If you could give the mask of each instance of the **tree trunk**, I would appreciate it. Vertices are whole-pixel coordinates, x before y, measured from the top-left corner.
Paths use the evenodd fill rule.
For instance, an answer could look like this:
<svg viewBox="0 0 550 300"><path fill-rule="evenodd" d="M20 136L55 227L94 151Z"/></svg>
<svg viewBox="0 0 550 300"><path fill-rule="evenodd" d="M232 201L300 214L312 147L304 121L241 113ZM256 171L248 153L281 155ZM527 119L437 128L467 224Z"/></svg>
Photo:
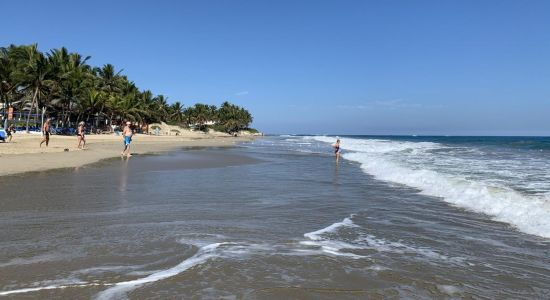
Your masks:
<svg viewBox="0 0 550 300"><path fill-rule="evenodd" d="M3 118L4 116L4 122L3 127L5 131L7 128L8 121L7 110L8 109L7 104L7 95L2 94L2 98L4 105L3 109L4 111Z"/></svg>
<svg viewBox="0 0 550 300"><path fill-rule="evenodd" d="M111 132L115 133L114 132L114 130L112 126L113 124L114 113L111 113L111 115L109 119L109 126L111 130Z"/></svg>
<svg viewBox="0 0 550 300"><path fill-rule="evenodd" d="M30 108L27 116L26 125L26 130L28 134L29 132L29 126L30 116L32 112L33 107L34 109L34 105L38 92L38 86L35 90L31 104L31 108Z"/></svg>
<svg viewBox="0 0 550 300"><path fill-rule="evenodd" d="M66 127L68 128L70 125L70 120L72 113L72 101L70 98L69 101L67 109L67 114Z"/></svg>
<svg viewBox="0 0 550 300"><path fill-rule="evenodd" d="M65 105L61 105L62 109L61 118L58 117L57 119L58 125L59 127L59 119L61 119L61 126L64 127L65 127L65 122L66 112Z"/></svg>
<svg viewBox="0 0 550 300"><path fill-rule="evenodd" d="M39 103L40 105L39 96L37 96L36 101L35 110L36 108L35 123L36 125L36 118L39 114L40 116L40 110ZM42 123L41 126L43 125Z"/></svg>
<svg viewBox="0 0 550 300"><path fill-rule="evenodd" d="M44 107L42 108L41 119L41 128L43 128L44 124L44 118L46 110L46 107Z"/></svg>

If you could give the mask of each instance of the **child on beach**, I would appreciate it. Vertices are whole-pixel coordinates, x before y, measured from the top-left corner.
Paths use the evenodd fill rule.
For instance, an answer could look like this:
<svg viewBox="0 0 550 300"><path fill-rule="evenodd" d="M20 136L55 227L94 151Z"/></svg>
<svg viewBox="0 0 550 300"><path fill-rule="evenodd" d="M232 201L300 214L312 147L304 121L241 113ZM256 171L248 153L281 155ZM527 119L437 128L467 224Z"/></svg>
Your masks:
<svg viewBox="0 0 550 300"><path fill-rule="evenodd" d="M47 118L42 128L43 139L42 140L40 143L40 148L44 142L46 143L46 147L48 147L49 143L49 138L50 132L49 134L50 126L50 118Z"/></svg>
<svg viewBox="0 0 550 300"><path fill-rule="evenodd" d="M124 146L125 146L123 151L122 151L121 155L124 156L126 152L127 157L129 157L131 156L130 149L130 144L132 140L133 132L133 131L130 125L131 125L131 122L127 121L123 131Z"/></svg>
<svg viewBox="0 0 550 300"><path fill-rule="evenodd" d="M77 139L78 143L77 148L85 149L84 148L86 143L85 136L85 123L82 121L81 121L77 129ZM82 143L82 148L81 146Z"/></svg>

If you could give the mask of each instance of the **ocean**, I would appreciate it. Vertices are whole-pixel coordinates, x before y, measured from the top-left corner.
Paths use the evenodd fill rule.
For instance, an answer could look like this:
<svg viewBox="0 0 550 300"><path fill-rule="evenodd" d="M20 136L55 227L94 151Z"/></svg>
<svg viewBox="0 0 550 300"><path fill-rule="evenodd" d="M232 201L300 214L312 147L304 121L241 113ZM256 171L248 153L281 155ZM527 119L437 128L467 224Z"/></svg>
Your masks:
<svg viewBox="0 0 550 300"><path fill-rule="evenodd" d="M135 156L130 159L113 159L85 167L4 177L0 181L0 298L123 299L425 299L550 299L550 138L524 137L441 137L341 136L342 158L336 165L331 146L337 136L267 136L232 148L204 148L182 149L168 154Z"/></svg>

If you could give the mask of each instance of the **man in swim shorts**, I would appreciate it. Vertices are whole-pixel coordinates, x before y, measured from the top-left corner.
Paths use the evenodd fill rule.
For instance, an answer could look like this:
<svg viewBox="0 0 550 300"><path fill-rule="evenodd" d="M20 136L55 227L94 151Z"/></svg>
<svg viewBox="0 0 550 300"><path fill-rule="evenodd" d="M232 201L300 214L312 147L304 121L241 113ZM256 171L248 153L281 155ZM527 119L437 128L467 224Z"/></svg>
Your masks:
<svg viewBox="0 0 550 300"><path fill-rule="evenodd" d="M123 134L122 134L124 141L124 149L121 154L123 157L126 153L127 157L129 157L131 156L130 149L130 145L132 140L133 132L132 128L131 127L131 122L127 121L126 124L126 125L123 130Z"/></svg>
<svg viewBox="0 0 550 300"><path fill-rule="evenodd" d="M49 118L47 118L42 128L43 139L42 140L40 144L40 148L44 142L46 143L46 147L48 147L49 143L50 131L49 133L50 127L50 123L51 119Z"/></svg>

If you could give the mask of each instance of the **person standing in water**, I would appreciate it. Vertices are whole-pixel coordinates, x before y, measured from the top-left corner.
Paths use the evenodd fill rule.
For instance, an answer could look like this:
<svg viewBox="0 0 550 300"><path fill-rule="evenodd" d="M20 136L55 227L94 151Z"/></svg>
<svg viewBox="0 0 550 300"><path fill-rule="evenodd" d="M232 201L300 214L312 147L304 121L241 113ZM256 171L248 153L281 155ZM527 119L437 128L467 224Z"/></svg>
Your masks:
<svg viewBox="0 0 550 300"><path fill-rule="evenodd" d="M44 142L46 143L46 147L48 147L49 143L49 139L50 133L49 134L50 126L50 118L47 118L44 124L43 125L42 130L43 138L40 144L40 148Z"/></svg>
<svg viewBox="0 0 550 300"><path fill-rule="evenodd" d="M85 136L85 123L86 122L82 121L78 124L77 133L77 139L78 143L77 148L85 149L84 148L86 143ZM82 143L82 148L81 146Z"/></svg>
<svg viewBox="0 0 550 300"><path fill-rule="evenodd" d="M121 155L124 156L126 152L127 157L129 157L131 156L130 149L130 144L132 140L133 132L133 131L130 125L131 125L131 122L127 121L123 131L124 146L125 146L123 151L122 151Z"/></svg>
<svg viewBox="0 0 550 300"><path fill-rule="evenodd" d="M335 158L336 156L336 160L337 164L339 162L340 152L341 152L340 145L340 139L337 139L336 143L331 146L334 148Z"/></svg>

